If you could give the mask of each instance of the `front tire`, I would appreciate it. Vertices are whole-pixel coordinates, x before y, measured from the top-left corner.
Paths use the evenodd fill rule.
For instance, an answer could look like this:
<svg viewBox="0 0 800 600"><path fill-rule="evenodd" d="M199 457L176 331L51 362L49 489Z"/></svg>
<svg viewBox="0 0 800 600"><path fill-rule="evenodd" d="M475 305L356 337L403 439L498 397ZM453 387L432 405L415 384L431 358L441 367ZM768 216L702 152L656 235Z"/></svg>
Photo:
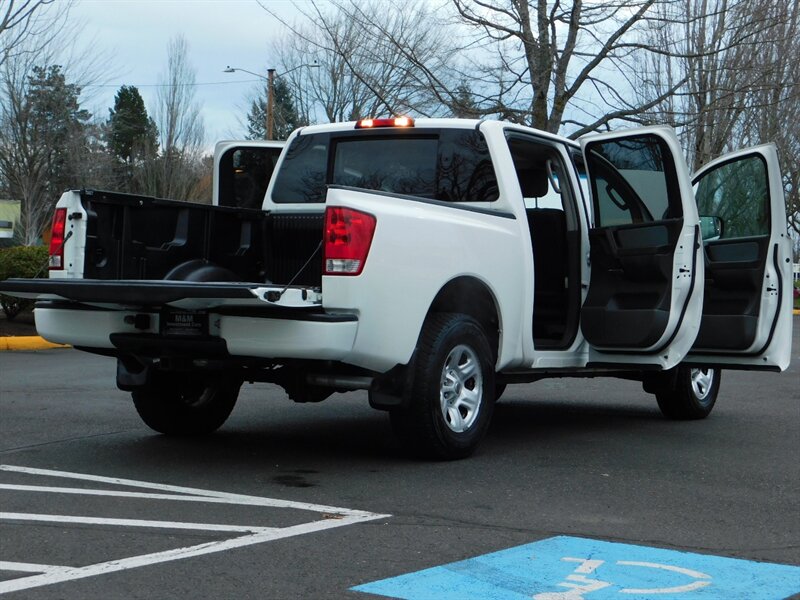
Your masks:
<svg viewBox="0 0 800 600"><path fill-rule="evenodd" d="M199 435L211 433L220 427L228 418L238 398L241 382L225 380L213 383L200 381L188 375L184 376L162 375L156 377L154 382L147 386L132 392L133 403L139 415L146 425L158 432L170 435Z"/></svg>
<svg viewBox="0 0 800 600"><path fill-rule="evenodd" d="M694 420L706 418L711 412L714 406L718 395L721 379L721 370L717 368L698 368L679 366L668 385L663 387L656 392L656 397L660 410L665 417L678 420Z"/></svg>
<svg viewBox="0 0 800 600"><path fill-rule="evenodd" d="M423 456L447 460L465 458L474 452L489 426L493 409L495 388L493 353L486 336L479 323L471 317L462 314L436 313L429 317L423 329L415 356L409 408L393 410L390 415L395 431L407 447Z"/></svg>

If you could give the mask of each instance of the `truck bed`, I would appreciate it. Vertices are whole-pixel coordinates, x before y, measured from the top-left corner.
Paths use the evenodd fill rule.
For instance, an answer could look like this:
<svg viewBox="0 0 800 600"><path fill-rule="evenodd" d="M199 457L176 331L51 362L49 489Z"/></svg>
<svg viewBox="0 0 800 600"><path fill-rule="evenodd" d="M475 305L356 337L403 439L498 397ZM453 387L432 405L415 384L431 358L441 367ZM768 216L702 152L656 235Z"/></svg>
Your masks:
<svg viewBox="0 0 800 600"><path fill-rule="evenodd" d="M295 277L294 284L319 285L321 281L320 255L313 255L322 238L323 214L274 214L259 210L205 205L109 192L88 190L80 193L81 203L87 214L87 232L83 276L83 280L114 280L119 284L139 280L159 281L236 282L286 284ZM297 276L299 271L310 258L310 264ZM114 286L103 288L110 292Z"/></svg>

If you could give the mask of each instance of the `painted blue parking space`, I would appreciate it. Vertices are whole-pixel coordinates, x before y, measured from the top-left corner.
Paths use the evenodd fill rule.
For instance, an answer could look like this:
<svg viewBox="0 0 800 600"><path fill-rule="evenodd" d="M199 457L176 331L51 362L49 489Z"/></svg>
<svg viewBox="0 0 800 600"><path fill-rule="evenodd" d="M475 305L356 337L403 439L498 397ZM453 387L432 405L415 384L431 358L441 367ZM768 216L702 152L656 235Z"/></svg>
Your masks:
<svg viewBox="0 0 800 600"><path fill-rule="evenodd" d="M354 591L410 600L436 598L442 600L480 599L485 600L641 600L645 599L678 600L782 600L800 591L800 567L751 561L648 547L562 536L552 538L465 560L354 587Z"/></svg>

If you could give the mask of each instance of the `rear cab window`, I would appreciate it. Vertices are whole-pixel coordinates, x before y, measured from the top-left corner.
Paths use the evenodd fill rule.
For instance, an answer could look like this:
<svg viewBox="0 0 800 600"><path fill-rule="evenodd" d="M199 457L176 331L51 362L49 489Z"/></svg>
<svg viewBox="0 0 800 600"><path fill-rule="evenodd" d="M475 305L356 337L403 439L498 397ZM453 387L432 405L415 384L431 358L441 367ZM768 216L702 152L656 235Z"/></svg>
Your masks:
<svg viewBox="0 0 800 600"><path fill-rule="evenodd" d="M333 184L449 202L494 202L499 196L497 181L485 139L480 131L457 129L426 129L412 129L326 132L300 135L294 139L287 151L273 186L271 200L278 204L324 203L327 186Z"/></svg>

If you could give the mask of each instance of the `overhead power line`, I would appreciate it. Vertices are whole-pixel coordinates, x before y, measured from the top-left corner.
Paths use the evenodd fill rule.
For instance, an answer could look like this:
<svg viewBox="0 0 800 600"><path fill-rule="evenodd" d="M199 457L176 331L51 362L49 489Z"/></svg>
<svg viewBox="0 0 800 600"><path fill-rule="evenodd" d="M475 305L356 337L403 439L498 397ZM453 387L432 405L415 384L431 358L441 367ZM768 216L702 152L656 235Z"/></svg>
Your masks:
<svg viewBox="0 0 800 600"><path fill-rule="evenodd" d="M140 88L153 87L193 87L200 86L225 85L260 82L262 80L256 79L250 79L246 80L236 80L230 81L208 82L187 83L173 84L130 84L126 83L110 84L90 84L81 87L85 88L120 87L124 85Z"/></svg>

